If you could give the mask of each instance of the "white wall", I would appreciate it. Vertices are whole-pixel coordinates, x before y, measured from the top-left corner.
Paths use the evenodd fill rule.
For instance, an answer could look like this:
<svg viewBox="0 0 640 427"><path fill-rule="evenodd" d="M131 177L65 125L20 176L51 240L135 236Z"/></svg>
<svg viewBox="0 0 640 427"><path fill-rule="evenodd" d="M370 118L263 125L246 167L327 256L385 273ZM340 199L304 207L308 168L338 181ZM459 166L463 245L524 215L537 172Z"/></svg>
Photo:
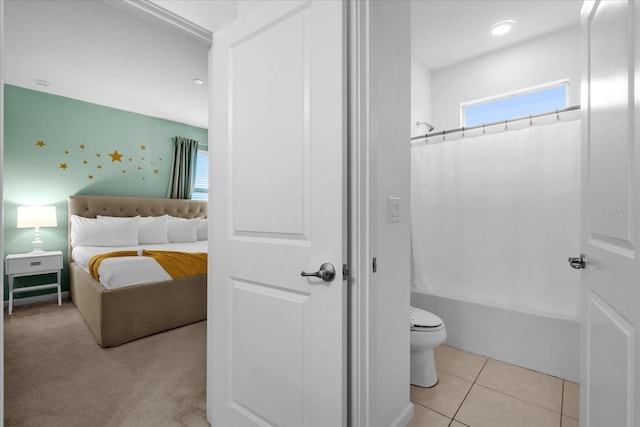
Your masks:
<svg viewBox="0 0 640 427"><path fill-rule="evenodd" d="M570 78L570 94L569 105L580 104L580 40L579 26L573 26L566 29L448 67L431 72L431 100L433 121L436 131L460 127L460 103L467 102L567 78Z"/></svg>
<svg viewBox="0 0 640 427"><path fill-rule="evenodd" d="M251 10L257 7L259 7L262 0L240 0L242 1L237 1L236 8L237 6L237 16L240 17L244 15Z"/></svg>
<svg viewBox="0 0 640 427"><path fill-rule="evenodd" d="M411 136L424 135L428 130L425 125L417 127L415 122L427 122L432 124L431 99L431 75L429 70L421 61L412 56L411 63Z"/></svg>
<svg viewBox="0 0 640 427"><path fill-rule="evenodd" d="M370 2L371 53L369 61L370 72L371 150L375 153L371 159L375 170L372 182L375 200L374 243L371 254L377 258L378 268L369 285L372 314L370 327L371 335L371 364L370 379L372 385L371 414L371 426L394 426L410 406L409 391L409 338L408 315L410 300L410 137L407 120L410 115L411 94L410 37L410 13L409 2L375 0ZM389 196L400 198L400 223L387 222Z"/></svg>

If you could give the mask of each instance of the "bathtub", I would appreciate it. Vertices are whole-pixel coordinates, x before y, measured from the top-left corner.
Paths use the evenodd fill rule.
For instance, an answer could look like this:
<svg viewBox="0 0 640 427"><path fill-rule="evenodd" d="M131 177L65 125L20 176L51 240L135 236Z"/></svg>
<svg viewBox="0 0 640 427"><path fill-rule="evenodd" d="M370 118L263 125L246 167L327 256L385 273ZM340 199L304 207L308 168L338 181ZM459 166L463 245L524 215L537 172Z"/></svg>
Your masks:
<svg viewBox="0 0 640 427"><path fill-rule="evenodd" d="M444 344L457 348L579 383L579 340L580 323L574 319L560 318L528 313L432 295L419 291L411 290L411 304L429 311L441 317L445 323L448 337Z"/></svg>

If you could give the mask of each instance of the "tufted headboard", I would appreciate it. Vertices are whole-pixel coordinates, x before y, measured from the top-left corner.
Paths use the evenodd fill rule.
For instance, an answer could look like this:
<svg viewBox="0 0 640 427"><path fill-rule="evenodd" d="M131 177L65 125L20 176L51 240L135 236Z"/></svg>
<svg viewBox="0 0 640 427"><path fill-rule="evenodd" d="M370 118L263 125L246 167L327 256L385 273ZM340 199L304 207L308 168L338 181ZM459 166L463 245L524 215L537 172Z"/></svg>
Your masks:
<svg viewBox="0 0 640 427"><path fill-rule="evenodd" d="M143 216L160 216L166 214L177 217L192 218L199 217L208 218L208 206L207 201L176 199L146 198L110 196L94 196L74 195L68 197L68 209L69 257L71 257L70 232L71 232L70 215L77 215L94 219L97 215L129 217L138 215Z"/></svg>

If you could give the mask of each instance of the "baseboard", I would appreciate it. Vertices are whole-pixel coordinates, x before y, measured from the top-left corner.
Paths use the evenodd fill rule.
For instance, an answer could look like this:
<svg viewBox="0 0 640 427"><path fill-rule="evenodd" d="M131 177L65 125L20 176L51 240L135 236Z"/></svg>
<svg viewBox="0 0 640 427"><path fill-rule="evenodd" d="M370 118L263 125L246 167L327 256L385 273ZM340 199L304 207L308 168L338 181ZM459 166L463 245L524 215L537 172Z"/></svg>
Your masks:
<svg viewBox="0 0 640 427"><path fill-rule="evenodd" d="M42 302L53 301L57 301L57 293L52 293L43 295L20 298L13 300L13 306L15 307L30 304ZM65 291L61 293L62 299L69 298L69 291ZM8 301L4 301L4 308L7 309L8 307Z"/></svg>
<svg viewBox="0 0 640 427"><path fill-rule="evenodd" d="M414 408L413 403L409 402L398 415L390 426L391 427L406 427L412 421L414 413Z"/></svg>
<svg viewBox="0 0 640 427"><path fill-rule="evenodd" d="M417 291L411 291L411 304L432 312L443 319L447 332L446 345L572 381L579 382L579 358L580 324L577 320L550 317L436 296Z"/></svg>

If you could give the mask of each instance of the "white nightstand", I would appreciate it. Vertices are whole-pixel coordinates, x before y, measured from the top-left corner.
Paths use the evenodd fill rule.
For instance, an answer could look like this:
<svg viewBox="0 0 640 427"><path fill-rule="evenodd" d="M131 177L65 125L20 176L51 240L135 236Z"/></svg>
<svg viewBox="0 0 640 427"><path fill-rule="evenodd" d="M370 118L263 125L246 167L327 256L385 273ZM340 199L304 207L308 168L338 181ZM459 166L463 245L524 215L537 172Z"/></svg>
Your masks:
<svg viewBox="0 0 640 427"><path fill-rule="evenodd" d="M33 291L43 289L57 288L58 298L58 305L61 305L61 271L63 267L63 257L61 251L51 251L49 252L15 254L7 255L6 259L5 272L8 276L9 288L9 297L8 314L12 315L13 299L13 294L16 293ZM38 285L26 285L20 288L14 289L14 277L41 275L51 273L57 273L57 283Z"/></svg>

